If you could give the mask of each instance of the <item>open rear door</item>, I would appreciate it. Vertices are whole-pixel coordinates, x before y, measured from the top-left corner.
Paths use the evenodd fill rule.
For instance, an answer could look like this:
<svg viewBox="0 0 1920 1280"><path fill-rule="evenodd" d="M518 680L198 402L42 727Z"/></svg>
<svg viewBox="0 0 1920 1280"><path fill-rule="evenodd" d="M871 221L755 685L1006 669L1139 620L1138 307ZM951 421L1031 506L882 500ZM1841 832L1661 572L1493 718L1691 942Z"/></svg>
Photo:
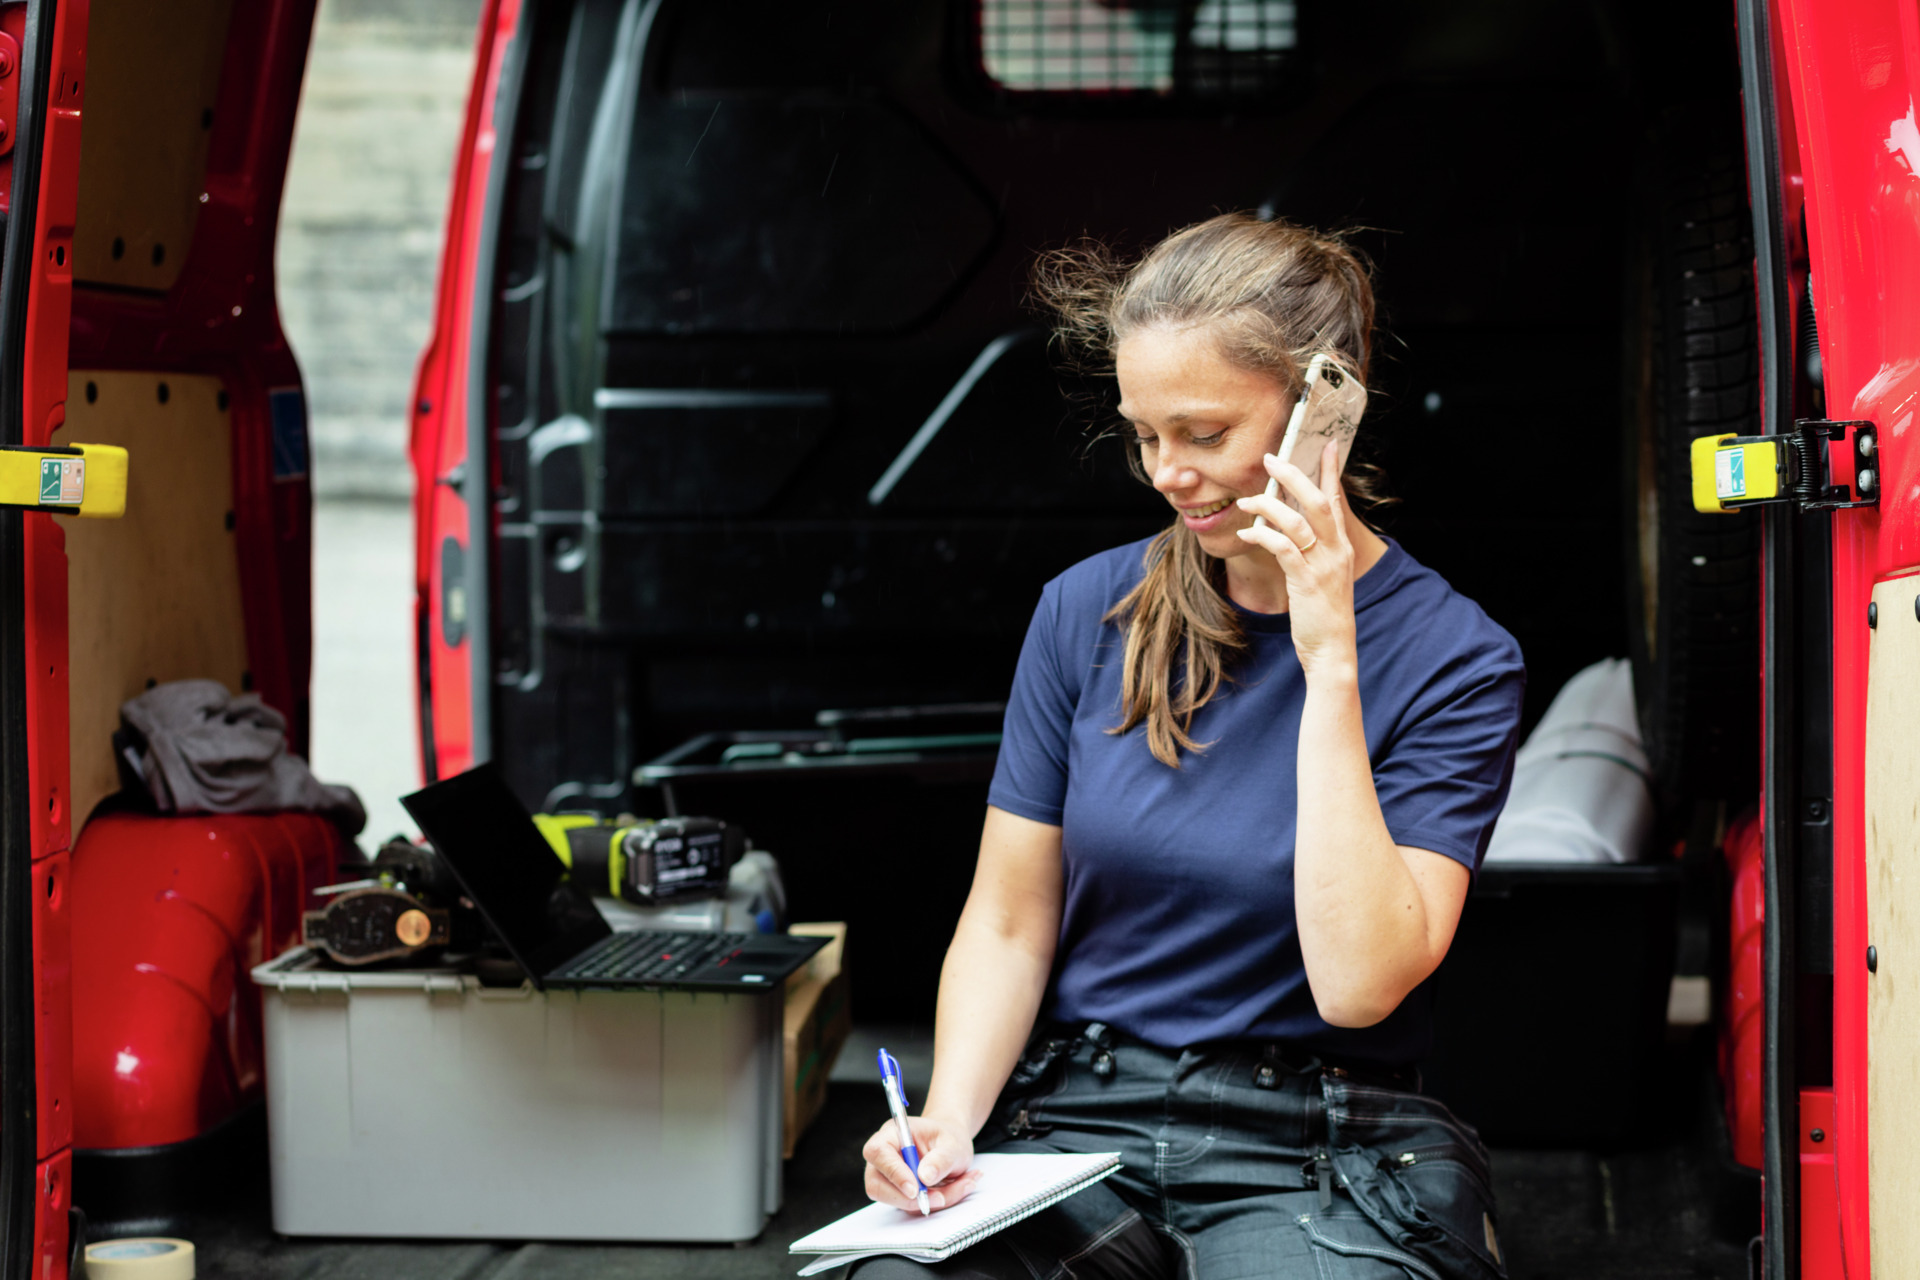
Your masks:
<svg viewBox="0 0 1920 1280"><path fill-rule="evenodd" d="M1802 1274L1809 1277L1920 1276L1920 1145L1920 854L1920 529L1920 449L1915 448L1914 415L1920 396L1920 243L1920 133L1914 106L1920 91L1920 25L1912 5L1891 0L1772 0L1779 61L1793 109L1787 138L1797 152L1803 191L1817 349L1802 329L1796 359L1812 358L1827 420L1869 420L1877 430L1877 462L1834 447L1834 480L1878 495L1879 507L1839 511L1832 516L1830 571L1832 827L1830 956L1832 1003L1831 1090L1802 1089L1797 1136L1782 1135L1783 1154L1798 1153ZM1803 892L1801 913L1823 904Z"/></svg>
<svg viewBox="0 0 1920 1280"><path fill-rule="evenodd" d="M521 0L484 0L467 115L455 157L431 338L416 373L411 450L415 475L417 689L424 780L452 776L490 758L492 664L489 655L493 530L492 387L488 357L501 202L507 174L493 161L511 132L519 73Z"/></svg>
<svg viewBox="0 0 1920 1280"><path fill-rule="evenodd" d="M0 507L0 1007L0 1274L8 1279L66 1275L68 1254L71 1044L66 905L68 810L66 567L62 533L50 516ZM28 0L0 6L0 152L0 186L6 212L4 267L0 269L0 446L44 446L64 418L87 10L86 0Z"/></svg>

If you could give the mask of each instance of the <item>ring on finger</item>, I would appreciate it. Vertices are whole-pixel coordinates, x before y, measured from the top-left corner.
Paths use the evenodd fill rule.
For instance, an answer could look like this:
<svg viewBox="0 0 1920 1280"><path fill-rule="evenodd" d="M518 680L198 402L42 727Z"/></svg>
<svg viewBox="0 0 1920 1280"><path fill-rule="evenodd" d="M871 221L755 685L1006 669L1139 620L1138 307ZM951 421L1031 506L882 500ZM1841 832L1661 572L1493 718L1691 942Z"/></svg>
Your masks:
<svg viewBox="0 0 1920 1280"><path fill-rule="evenodd" d="M1317 545L1320 540L1316 534L1307 544L1297 546L1297 550L1303 555Z"/></svg>

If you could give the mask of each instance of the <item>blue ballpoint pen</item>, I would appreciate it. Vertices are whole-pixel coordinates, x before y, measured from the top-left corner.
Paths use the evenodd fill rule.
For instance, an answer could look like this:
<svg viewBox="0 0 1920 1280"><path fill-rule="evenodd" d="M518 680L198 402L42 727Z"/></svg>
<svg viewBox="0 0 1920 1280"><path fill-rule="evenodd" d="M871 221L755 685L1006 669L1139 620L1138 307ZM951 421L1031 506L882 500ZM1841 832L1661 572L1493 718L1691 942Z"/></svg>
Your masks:
<svg viewBox="0 0 1920 1280"><path fill-rule="evenodd" d="M901 1153L920 1187L916 1197L922 1216L930 1214L930 1203L926 1187L919 1177L920 1156L914 1141L908 1121L907 1106L899 1064L887 1050L880 1048L878 1052L878 1063L890 1110L897 1127L901 1145Z"/></svg>

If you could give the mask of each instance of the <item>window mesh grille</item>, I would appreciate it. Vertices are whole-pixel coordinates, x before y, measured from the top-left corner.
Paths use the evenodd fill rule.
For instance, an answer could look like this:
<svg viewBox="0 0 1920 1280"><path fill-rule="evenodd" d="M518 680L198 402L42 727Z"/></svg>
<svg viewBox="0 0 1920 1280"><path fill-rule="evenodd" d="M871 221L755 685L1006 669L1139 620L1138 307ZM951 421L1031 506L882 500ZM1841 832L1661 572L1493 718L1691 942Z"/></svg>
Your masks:
<svg viewBox="0 0 1920 1280"><path fill-rule="evenodd" d="M1290 51L1297 46L1296 13L1295 0L1202 0L1192 21L1191 42L1195 49L1214 49L1237 53L1260 53Z"/></svg>
<svg viewBox="0 0 1920 1280"><path fill-rule="evenodd" d="M1297 0L1077 0L978 0L977 25L980 64L996 87L1011 92L1055 95L1192 96L1206 98L1250 98L1272 93L1298 44Z"/></svg>

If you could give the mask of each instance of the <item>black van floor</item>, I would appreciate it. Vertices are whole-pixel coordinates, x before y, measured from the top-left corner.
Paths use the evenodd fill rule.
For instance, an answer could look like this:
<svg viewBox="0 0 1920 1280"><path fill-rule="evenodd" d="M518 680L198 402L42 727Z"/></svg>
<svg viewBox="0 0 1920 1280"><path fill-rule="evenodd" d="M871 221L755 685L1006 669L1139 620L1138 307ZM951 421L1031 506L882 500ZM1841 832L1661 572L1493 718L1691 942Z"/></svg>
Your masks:
<svg viewBox="0 0 1920 1280"><path fill-rule="evenodd" d="M785 1280L799 1268L786 1252L788 1242L861 1204L859 1148L884 1114L874 1086L833 1084L826 1107L787 1166L787 1203L755 1242L742 1246L383 1241L290 1239L274 1236L264 1193L197 1224L194 1231L201 1280L689 1280ZM1515 1280L1746 1280L1746 1247L1715 1233L1716 1173L1700 1143L1677 1143L1624 1152L1495 1150L1494 1166L1504 1248Z"/></svg>

